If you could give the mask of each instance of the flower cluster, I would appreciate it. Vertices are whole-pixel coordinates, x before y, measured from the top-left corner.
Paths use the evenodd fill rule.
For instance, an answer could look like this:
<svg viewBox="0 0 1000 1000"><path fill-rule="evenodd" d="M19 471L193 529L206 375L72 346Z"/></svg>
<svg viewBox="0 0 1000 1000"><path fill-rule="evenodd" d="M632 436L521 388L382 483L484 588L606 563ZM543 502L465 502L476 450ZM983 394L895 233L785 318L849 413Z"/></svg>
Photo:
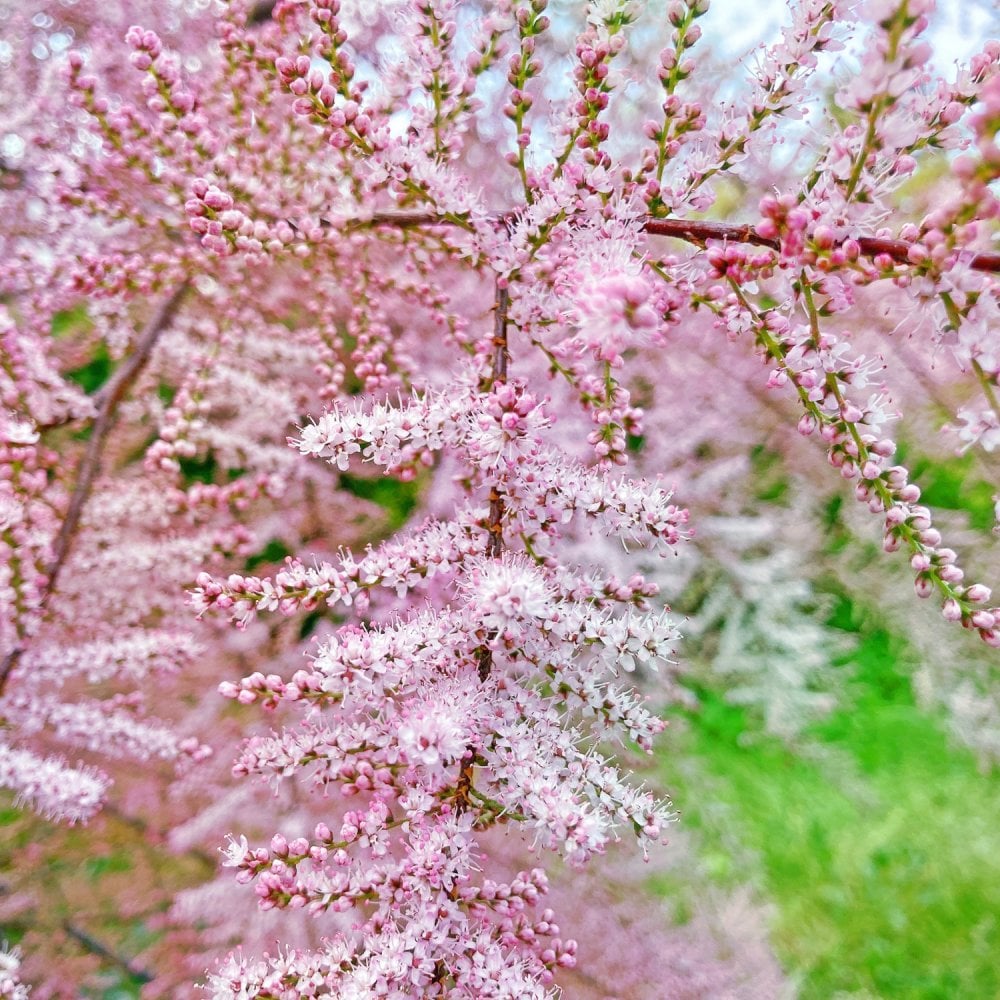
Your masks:
<svg viewBox="0 0 1000 1000"><path fill-rule="evenodd" d="M8 1000L28 1000L29 994L29 988L22 984L18 974L20 966L20 954L17 949L9 950L5 947L0 953L0 996Z"/></svg>

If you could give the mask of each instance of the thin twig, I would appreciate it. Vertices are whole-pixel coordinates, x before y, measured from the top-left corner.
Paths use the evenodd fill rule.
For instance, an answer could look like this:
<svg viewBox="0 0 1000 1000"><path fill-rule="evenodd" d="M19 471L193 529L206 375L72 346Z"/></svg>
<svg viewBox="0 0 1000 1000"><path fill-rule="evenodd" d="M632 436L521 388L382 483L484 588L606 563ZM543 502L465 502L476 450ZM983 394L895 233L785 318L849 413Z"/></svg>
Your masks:
<svg viewBox="0 0 1000 1000"><path fill-rule="evenodd" d="M491 381L493 386L506 383L509 359L508 329L509 290L505 287L500 287L498 282L495 300L492 375ZM487 554L492 557L498 557L502 549L502 524L505 511L503 500L494 485L490 493L490 506L487 525L489 535L487 543Z"/></svg>
<svg viewBox="0 0 1000 1000"><path fill-rule="evenodd" d="M54 591L58 578L70 552L84 508L100 470L101 459L108 435L114 424L119 404L145 367L160 336L173 320L189 288L189 282L185 280L160 307L139 338L132 353L121 365L95 399L98 404L98 410L68 509L53 547L53 558L47 570L47 579L41 602L43 608ZM0 694L2 694L9 676L22 653L22 647L17 647L7 654L0 664Z"/></svg>
<svg viewBox="0 0 1000 1000"><path fill-rule="evenodd" d="M443 217L421 212L377 212L369 216L345 222L349 228L363 228L370 225L389 225L395 228L413 228L433 226L445 226L450 227L456 225L453 221Z"/></svg>
<svg viewBox="0 0 1000 1000"><path fill-rule="evenodd" d="M762 237L751 225L734 225L718 222L678 219L647 219L643 226L644 230L651 235L669 236L702 246L709 240L722 240L735 243L746 243L780 249L779 240Z"/></svg>

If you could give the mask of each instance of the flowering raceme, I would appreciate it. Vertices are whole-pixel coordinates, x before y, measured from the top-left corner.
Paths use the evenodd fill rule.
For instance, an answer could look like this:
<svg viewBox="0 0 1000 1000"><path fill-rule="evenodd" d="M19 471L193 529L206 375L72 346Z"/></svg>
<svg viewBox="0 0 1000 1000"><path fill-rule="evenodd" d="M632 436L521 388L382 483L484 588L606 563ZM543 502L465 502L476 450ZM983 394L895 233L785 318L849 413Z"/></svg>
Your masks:
<svg viewBox="0 0 1000 1000"><path fill-rule="evenodd" d="M796 607L810 604L809 584L788 581L789 559L743 560L772 531L765 518L724 520L712 506L728 473L701 459L730 435L770 434L812 476L796 427L910 563L916 592L989 649L1000 646L1000 615L985 584L969 581L899 456L893 429L903 407L894 358L874 337L875 318L924 338L928 354L954 359L962 447L992 451L999 421L995 228L1000 45L989 42L948 80L937 78L926 39L930 0L800 0L780 40L756 53L747 86L716 93L700 25L708 0L597 0L553 13L544 0L447 0L96 4L0 7L15 43L0 50L0 114L12 139L0 147L0 541L1 783L39 813L72 822L91 818L109 793L114 758L181 765L170 803L197 802L230 835L222 862L265 910L316 924L258 959L237 948L212 969L205 989L212 997L551 997L578 955L570 924L548 907L543 862L507 872L495 853L499 830L579 867L624 838L653 851L676 818L669 803L632 777L620 757L651 750L665 724L649 698L687 700L672 663L684 628L663 603L705 559L733 565L691 631L724 622L720 674L769 669L765 700L768 723L784 734L825 700L795 686L823 658L796 637ZM279 795L259 844L212 768L211 755L235 755L231 778L260 778ZM953 167L922 215L899 192L924 164L946 156ZM363 498L387 494L404 512L378 531ZM238 706L259 706L270 719L233 733ZM765 656L741 639L752 628L771 633ZM744 199L731 218L706 220L738 190ZM766 661L801 656L798 675ZM32 113L8 98L28 90ZM49 744L76 747L77 764Z"/></svg>

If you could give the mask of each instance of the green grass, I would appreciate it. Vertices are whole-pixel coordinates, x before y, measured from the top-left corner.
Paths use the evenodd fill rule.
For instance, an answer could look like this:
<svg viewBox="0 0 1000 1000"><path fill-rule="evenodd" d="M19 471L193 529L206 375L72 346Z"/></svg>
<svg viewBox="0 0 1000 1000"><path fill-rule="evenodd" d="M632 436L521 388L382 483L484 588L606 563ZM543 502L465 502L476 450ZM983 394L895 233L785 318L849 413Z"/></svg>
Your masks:
<svg viewBox="0 0 1000 1000"><path fill-rule="evenodd" d="M246 572L253 572L258 566L281 563L286 557L293 554L281 539L271 538L259 551L249 556L245 562L244 567Z"/></svg>
<svg viewBox="0 0 1000 1000"><path fill-rule="evenodd" d="M93 325L87 314L86 304L82 303L70 309L55 313L52 318L51 331L54 338L59 339L65 339L88 332Z"/></svg>
<svg viewBox="0 0 1000 1000"><path fill-rule="evenodd" d="M921 501L929 506L954 510L964 510L968 515L971 528L986 532L992 529L994 522L994 510L992 496L996 491L996 485L990 483L983 478L972 451L967 451L964 455L932 460L921 456L914 456L909 463L911 480L919 485L922 491ZM906 449L901 448L896 460L906 463Z"/></svg>
<svg viewBox="0 0 1000 1000"><path fill-rule="evenodd" d="M94 355L87 364L66 373L66 378L75 383L86 393L93 394L105 384L113 371L114 365L105 345L101 342L96 349Z"/></svg>
<svg viewBox="0 0 1000 1000"><path fill-rule="evenodd" d="M1000 776L980 774L971 755L948 741L942 720L927 714L913 703L906 646L841 600L834 621L858 632L858 646L850 658L849 704L807 733L807 743L796 751L759 733L742 709L725 704L721 695L703 691L703 707L662 755L662 774L686 825L700 836L704 868L723 884L752 883L777 907L771 940L787 971L801 980L801 1000L837 997L937 1000L975 1000L1000 996Z"/></svg>
<svg viewBox="0 0 1000 1000"><path fill-rule="evenodd" d="M392 533L402 527L416 507L421 487L420 480L405 482L387 475L368 477L362 477L346 473L341 473L339 482L342 489L355 496L372 501L386 511L388 519L387 530Z"/></svg>

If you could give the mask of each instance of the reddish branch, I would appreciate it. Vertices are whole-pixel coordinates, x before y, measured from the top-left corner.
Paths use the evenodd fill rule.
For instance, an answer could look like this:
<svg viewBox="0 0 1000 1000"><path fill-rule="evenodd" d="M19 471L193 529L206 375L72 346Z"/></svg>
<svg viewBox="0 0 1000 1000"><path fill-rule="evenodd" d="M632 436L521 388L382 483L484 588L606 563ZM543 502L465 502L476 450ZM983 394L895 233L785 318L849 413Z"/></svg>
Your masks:
<svg viewBox="0 0 1000 1000"><path fill-rule="evenodd" d="M647 219L644 224L645 231L650 234L671 237L702 246L710 240L752 244L780 250L780 240L761 236L750 224L737 225L719 222L678 219ZM359 220L358 225L390 225L400 228L413 228L439 225L448 226L455 224L448 220L424 213L375 213L370 219ZM909 253L913 245L905 241L863 236L854 237L865 256L886 255L898 263L909 263ZM996 273L1000 272L1000 253L983 252L975 254L967 264L973 270ZM501 224L506 217L501 215L496 221Z"/></svg>
<svg viewBox="0 0 1000 1000"><path fill-rule="evenodd" d="M498 280L496 284L494 315L493 355L491 377L491 385L506 384L509 358L508 331L509 292ZM503 521L505 510L503 496L493 484L490 489L489 500L490 504L487 522L487 555L493 558L499 558L503 547ZM489 677L492 666L492 658L489 648L483 646L479 656L479 677L482 682Z"/></svg>
<svg viewBox="0 0 1000 1000"><path fill-rule="evenodd" d="M750 225L730 225L725 223L676 219L650 219L645 222L645 231L654 235L669 236L702 245L708 240L721 240L738 243L747 243L780 250L779 239L761 236ZM909 263L909 253L913 245L905 241L862 236L854 238L865 256L887 255L898 263ZM968 264L972 269L989 272L1000 272L1000 254L985 252L974 255Z"/></svg>
<svg viewBox="0 0 1000 1000"><path fill-rule="evenodd" d="M502 288L497 287L494 313L494 332L493 341L494 353L492 367L492 385L506 383L509 354L507 333L509 300L509 293L506 287ZM503 498L493 486L490 493L490 506L487 525L489 535L487 545L487 554L492 557L499 557L502 547L502 524L504 513Z"/></svg>
<svg viewBox="0 0 1000 1000"><path fill-rule="evenodd" d="M495 284L494 329L492 341L493 351L489 387L507 382L509 355L508 332L509 291L498 279ZM486 547L487 556L498 558L503 550L503 521L505 510L503 496L494 484L490 488L488 513L486 528L488 533ZM475 748L470 746L470 754L460 771L455 793L456 809L461 813L470 808L475 766ZM488 644L484 644L475 651L480 682L485 682L490 676L493 664L491 651ZM496 636L491 633L490 639Z"/></svg>
<svg viewBox="0 0 1000 1000"><path fill-rule="evenodd" d="M101 460L108 436L114 424L119 404L145 367L160 336L173 320L190 285L185 280L160 307L140 336L132 353L121 365L95 398L98 405L98 412L93 424L87 448L79 469L76 483L67 512L53 547L53 558L48 568L46 585L42 600L43 607L54 590L59 576L70 552L84 508L100 470ZM17 647L6 655L0 664L0 694L2 694L8 678L21 655L23 648Z"/></svg>

